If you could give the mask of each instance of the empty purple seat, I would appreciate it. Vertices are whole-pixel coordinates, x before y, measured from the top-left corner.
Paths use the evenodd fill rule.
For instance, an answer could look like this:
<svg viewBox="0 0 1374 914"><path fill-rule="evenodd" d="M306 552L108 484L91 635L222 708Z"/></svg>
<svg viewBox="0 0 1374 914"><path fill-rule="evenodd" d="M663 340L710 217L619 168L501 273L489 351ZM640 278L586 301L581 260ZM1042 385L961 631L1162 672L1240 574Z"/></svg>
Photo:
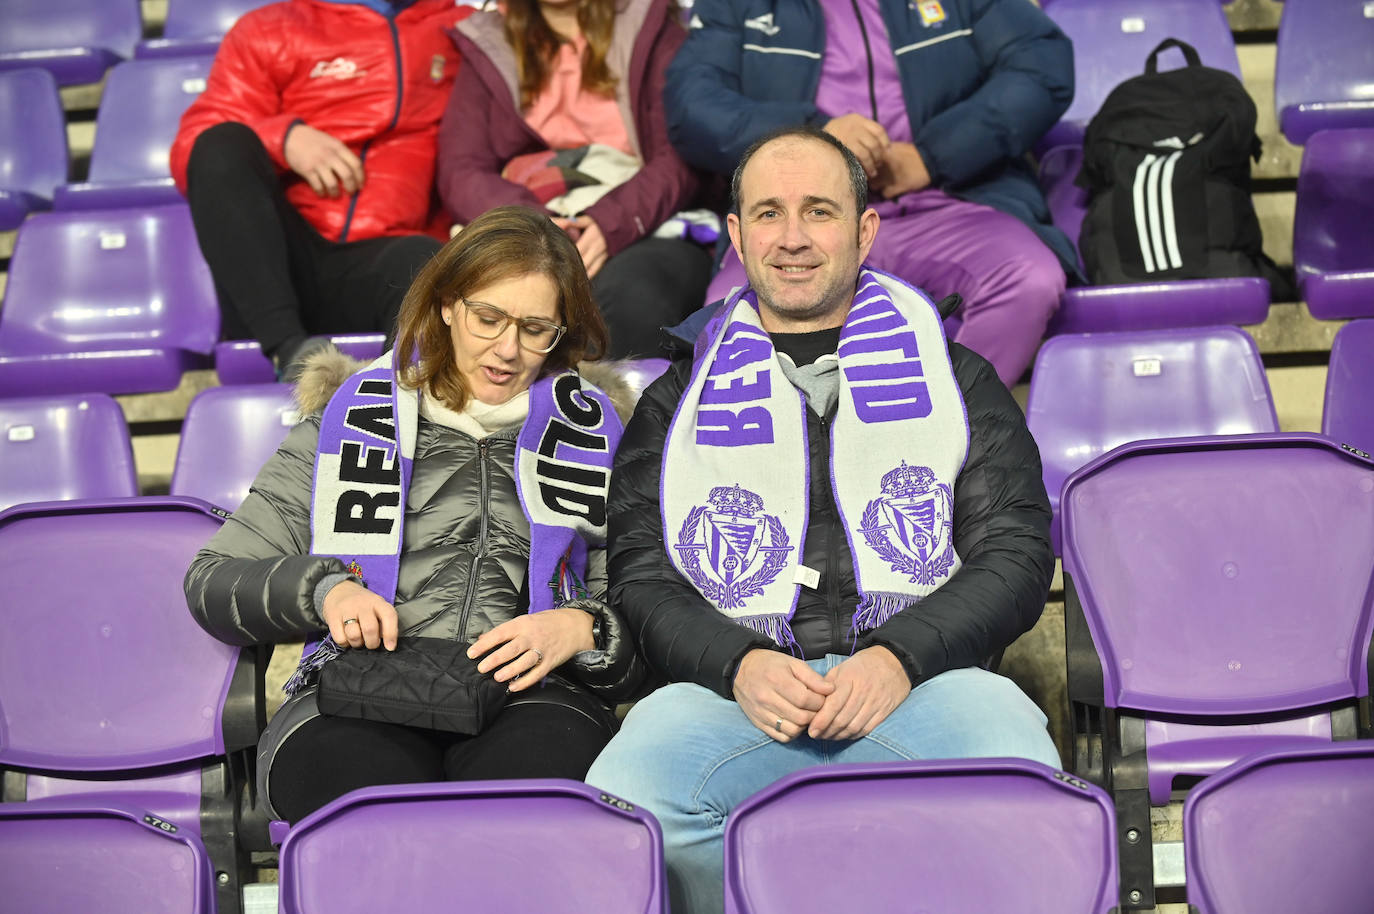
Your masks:
<svg viewBox="0 0 1374 914"><path fill-rule="evenodd" d="M1185 860L1190 910L1203 914L1288 914L1295 911L1357 911L1369 909L1369 868L1374 839L1374 743L1359 741L1318 748L1269 752L1249 756L1203 782L1188 796L1184 810Z"/></svg>
<svg viewBox="0 0 1374 914"><path fill-rule="evenodd" d="M223 36L242 14L263 5L271 0L168 0L162 38L145 41L139 44L136 50L136 57L214 55Z"/></svg>
<svg viewBox="0 0 1374 914"><path fill-rule="evenodd" d="M197 497L230 511L237 510L261 467L273 453L300 417L292 398L290 385L273 383L210 388L197 394L186 409L170 487L170 494Z"/></svg>
<svg viewBox="0 0 1374 914"><path fill-rule="evenodd" d="M0 640L0 763L7 800L25 800L23 811L7 807L3 829L11 835L21 820L44 832L53 851L59 822L86 835L63 844L72 860L54 859L48 866L104 866L106 880L124 881L126 860L118 845L109 846L97 859L75 859L103 840L148 844L148 834L111 820L112 812L203 844L213 863L220 911L238 910L238 887L248 859L237 845L238 804L262 722L261 674L255 651L223 645L198 627L187 610L181 581L193 555L219 527L222 518L206 503L184 498L150 497L27 504L0 512L0 580L6 581L8 604L25 610L6 614L6 636ZM186 846L162 849L170 882L168 892L184 893L186 881L197 882L194 854L187 856ZM130 862L147 856L135 847ZM120 910L101 904L90 910Z"/></svg>
<svg viewBox="0 0 1374 914"><path fill-rule="evenodd" d="M1326 381L1322 429L1324 434L1342 443L1348 444L1374 454L1374 380L1374 319L1350 322L1338 331L1331 350Z"/></svg>
<svg viewBox="0 0 1374 914"><path fill-rule="evenodd" d="M725 826L725 914L831 914L838 911L918 911L928 914L1009 911L1043 914L1107 914L1117 903L1115 820L1110 800L1099 788L1035 762L1011 759L970 759L816 767L787 776L746 800L732 812Z"/></svg>
<svg viewBox="0 0 1374 914"><path fill-rule="evenodd" d="M1059 309L1049 323L1048 334L1160 329L1180 327L1205 327L1220 324L1259 324L1267 318L1270 302L1269 282L1257 277L1234 277L1113 285L1071 287L1064 292ZM1088 202L1087 192L1074 184L1083 160L1081 145L1057 147L1045 153L1040 165L1040 182L1049 204L1053 221L1077 247Z"/></svg>
<svg viewBox="0 0 1374 914"><path fill-rule="evenodd" d="M185 108L205 89L212 57L188 57L159 60L138 60L121 63L111 69L101 98L87 181L58 188L55 205L59 209L133 207L179 202L183 199L172 180L169 168L169 152Z"/></svg>
<svg viewBox="0 0 1374 914"><path fill-rule="evenodd" d="M115 914L214 914L213 869L202 842L194 834L167 830L127 806L95 802L77 811L64 802L51 809L45 800L22 803L0 803L0 897L4 897L7 909L35 914L63 914L75 911L99 911Z"/></svg>
<svg viewBox="0 0 1374 914"><path fill-rule="evenodd" d="M96 391L115 394L165 390L176 387L184 370L205 367L218 334L219 313L211 276L201 256L185 203L143 209L37 213L19 229L0 318L0 396Z"/></svg>
<svg viewBox="0 0 1374 914"><path fill-rule="evenodd" d="M350 912L467 910L478 912L602 912L618 914L664 914L666 910L661 832L652 815L580 782L548 779L419 784L355 790L294 824L281 847L279 910L284 914L319 911ZM359 847L366 847L366 878L359 878Z"/></svg>
<svg viewBox="0 0 1374 914"><path fill-rule="evenodd" d="M1045 342L1036 356L1027 406L1027 421L1040 449L1046 488L1055 514L1050 533L1057 553L1060 547L1059 497L1065 479L1076 469L1119 445L1142 439L1279 431L1265 371L1255 344L1245 331L1231 327L1206 328L1055 336Z"/></svg>
<svg viewBox="0 0 1374 914"><path fill-rule="evenodd" d="M214 366L221 384L226 385L270 383L277 379L271 360L264 355L258 342L254 340L232 340L219 342L214 348ZM380 333L366 334L339 334L329 335L330 341L343 353L355 359L370 362L382 354L385 335Z"/></svg>
<svg viewBox="0 0 1374 914"><path fill-rule="evenodd" d="M37 66L49 70L62 86L99 82L108 68L120 60L131 57L142 32L140 0L3 0L3 26L0 30L0 70Z"/></svg>
<svg viewBox="0 0 1374 914"><path fill-rule="evenodd" d="M1173 790L1219 770L1251 752L1367 736L1371 626L1374 622L1374 465L1319 435L1267 434L1138 442L1112 451L1070 476L1061 499L1069 693L1075 737L1075 770L1113 792L1121 831L1137 838L1120 846L1123 896L1139 891L1142 907L1154 904L1149 806L1167 804Z"/></svg>
<svg viewBox="0 0 1374 914"><path fill-rule="evenodd" d="M642 358L622 361L619 366L620 371L636 396L641 395L646 387L661 376L667 369L670 363L667 359L657 358Z"/></svg>
<svg viewBox="0 0 1374 914"><path fill-rule="evenodd" d="M1204 65L1241 75L1234 40L1221 5L1215 0L1055 0L1045 5L1045 11L1074 43L1075 96L1068 110L1037 146L1042 150L1081 142L1087 125L1112 89L1126 79L1143 73L1147 56L1164 38L1175 37L1195 47ZM1160 57L1161 69L1167 69L1171 60L1182 66L1182 54L1175 49Z"/></svg>
<svg viewBox="0 0 1374 914"><path fill-rule="evenodd" d="M56 188L66 181L68 170L68 151L64 113L55 80L47 70L32 68L0 73L0 231L15 230L30 212L49 208Z"/></svg>
<svg viewBox="0 0 1374 914"><path fill-rule="evenodd" d="M1294 229L1294 262L1300 291L1313 316L1321 318L1374 317L1374 227L1367 214L1374 210L1374 126L1365 129L1323 130L1308 137L1299 174Z"/></svg>
<svg viewBox="0 0 1374 914"><path fill-rule="evenodd" d="M119 405L103 393L0 399L0 482L0 509L27 502L135 496L139 493L128 428Z"/></svg>
<svg viewBox="0 0 1374 914"><path fill-rule="evenodd" d="M1274 90L1276 111L1280 129L1289 141L1300 146L1317 130L1374 126L1374 98L1369 89L1374 80L1374 10L1368 3L1351 0L1288 0L1284 5L1278 32Z"/></svg>

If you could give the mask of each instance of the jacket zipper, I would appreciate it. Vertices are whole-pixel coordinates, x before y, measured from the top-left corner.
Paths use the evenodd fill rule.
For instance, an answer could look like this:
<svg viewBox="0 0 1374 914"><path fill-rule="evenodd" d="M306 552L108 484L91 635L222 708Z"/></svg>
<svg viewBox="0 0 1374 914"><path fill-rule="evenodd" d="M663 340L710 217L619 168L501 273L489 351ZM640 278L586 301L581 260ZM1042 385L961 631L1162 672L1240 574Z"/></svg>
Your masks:
<svg viewBox="0 0 1374 914"><path fill-rule="evenodd" d="M861 15L857 0L851 0L851 5L854 11L860 30L861 36L865 49L868 87L872 118L876 123L879 119L876 101L875 74L872 51L868 36L866 25Z"/></svg>
<svg viewBox="0 0 1374 914"><path fill-rule="evenodd" d="M392 119L385 132L389 132L394 129L399 121L402 106L404 90L404 76L398 30L395 23L396 12L385 16L391 35L395 61L396 81L396 102ZM339 238L339 243L347 242L352 220L361 192L361 187L351 197L343 229ZM371 140L364 143L359 156L360 162L365 166L367 154Z"/></svg>
<svg viewBox="0 0 1374 914"><path fill-rule="evenodd" d="M479 497L480 511L479 532L477 546L470 565L467 586L462 605L458 631L460 639L466 639L467 626L475 595L478 568L485 556L488 534L489 468L488 440L478 440Z"/></svg>
<svg viewBox="0 0 1374 914"><path fill-rule="evenodd" d="M827 495L831 503L827 532L827 560L825 573L827 578L827 601L832 623L831 634L831 646L838 645L842 649L833 652L844 653L843 635L841 631L839 573L841 557L837 548L837 536L844 535L837 522L837 511L831 477L831 422L823 417L820 421L825 441L825 456L824 477Z"/></svg>

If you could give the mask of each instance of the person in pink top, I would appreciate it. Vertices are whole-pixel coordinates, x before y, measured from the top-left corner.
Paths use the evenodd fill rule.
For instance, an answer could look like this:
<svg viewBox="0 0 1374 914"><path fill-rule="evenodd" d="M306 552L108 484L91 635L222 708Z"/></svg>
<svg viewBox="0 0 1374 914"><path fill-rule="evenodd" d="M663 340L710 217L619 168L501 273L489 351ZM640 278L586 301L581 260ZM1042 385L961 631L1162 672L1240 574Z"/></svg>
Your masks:
<svg viewBox="0 0 1374 914"><path fill-rule="evenodd" d="M686 35L673 0L506 0L503 10L485 9L464 20L451 34L465 62L440 127L437 181L441 198L456 223L465 224L496 205L521 204L547 213L577 244L611 334L611 357L657 355L661 328L675 324L702 304L710 271L710 252L689 239L657 231L677 213L690 208L699 189L699 175L684 163L667 139L662 102L664 72Z"/></svg>

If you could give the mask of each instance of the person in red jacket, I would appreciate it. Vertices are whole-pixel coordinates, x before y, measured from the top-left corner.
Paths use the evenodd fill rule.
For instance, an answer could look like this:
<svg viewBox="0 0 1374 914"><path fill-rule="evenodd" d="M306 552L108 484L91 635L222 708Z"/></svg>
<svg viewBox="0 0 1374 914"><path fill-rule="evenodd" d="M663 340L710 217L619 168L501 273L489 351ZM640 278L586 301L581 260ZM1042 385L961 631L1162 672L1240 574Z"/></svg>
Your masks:
<svg viewBox="0 0 1374 914"><path fill-rule="evenodd" d="M699 177L678 155L667 138L662 99L665 70L686 35L673 0L506 0L501 9L484 9L462 23L452 34L464 61L439 132L438 190L454 220L464 224L494 206L521 204L548 214L575 240L593 284L593 293L611 331L611 357L657 355L662 327L676 324L701 304L709 277L710 257L703 247L682 237L663 237L658 228L691 205L699 187Z"/></svg>
<svg viewBox="0 0 1374 914"><path fill-rule="evenodd" d="M459 55L444 30L473 12L451 0L284 0L246 13L222 40L204 93L185 112L171 151L172 174L189 203L199 243L216 283L225 338L256 338L284 377L314 345L309 336L330 333L391 331L410 280L447 238L447 221L433 193L438 124L459 67Z"/></svg>

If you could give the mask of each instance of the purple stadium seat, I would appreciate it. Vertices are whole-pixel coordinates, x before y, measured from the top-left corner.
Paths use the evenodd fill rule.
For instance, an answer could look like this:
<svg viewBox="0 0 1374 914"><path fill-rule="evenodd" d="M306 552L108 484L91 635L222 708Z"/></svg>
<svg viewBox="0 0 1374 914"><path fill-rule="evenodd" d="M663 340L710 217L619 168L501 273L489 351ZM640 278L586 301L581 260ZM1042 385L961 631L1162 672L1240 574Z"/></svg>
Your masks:
<svg viewBox="0 0 1374 914"><path fill-rule="evenodd" d="M53 205L59 209L78 209L135 207L177 202L183 200L169 173L169 152L183 112L205 88L212 57L190 57L159 60L138 60L121 63L111 69L100 101L88 180L59 188Z"/></svg>
<svg viewBox="0 0 1374 914"><path fill-rule="evenodd" d="M119 405L103 393L0 399L0 482L0 510L19 503L90 498L130 497L139 494L128 427Z"/></svg>
<svg viewBox="0 0 1374 914"><path fill-rule="evenodd" d="M219 314L211 276L201 256L186 205L176 204L145 209L39 213L30 217L19 230L0 317L0 396L96 391L117 394L165 390L176 387L184 370L205 367L218 334Z"/></svg>
<svg viewBox="0 0 1374 914"><path fill-rule="evenodd" d="M142 31L140 0L3 0L3 26L0 30L0 70L37 66L49 70L62 86L98 82L111 65L131 56Z"/></svg>
<svg viewBox="0 0 1374 914"><path fill-rule="evenodd" d="M1246 758L1201 783L1186 799L1184 813L1186 879L1190 910L1202 914L1288 914L1295 911L1358 911L1370 908L1369 866L1374 847L1374 743L1360 741L1318 748L1260 753Z"/></svg>
<svg viewBox="0 0 1374 914"><path fill-rule="evenodd" d="M1374 317L1374 226L1367 215L1374 210L1374 126L1365 129L1323 130L1310 136L1305 146L1298 183L1294 231L1294 261L1299 287L1313 317L1324 318Z"/></svg>
<svg viewBox="0 0 1374 914"><path fill-rule="evenodd" d="M99 911L120 914L214 914L213 868L201 841L193 834L163 830L152 816L119 804L104 804L96 800L75 811L65 802L53 806L46 801L0 804L0 893L8 909L33 914L64 914L76 911Z"/></svg>
<svg viewBox="0 0 1374 914"><path fill-rule="evenodd" d="M581 782L548 779L418 784L355 790L293 825L280 850L279 910L284 914L320 911L346 914L350 912L463 910L477 912L600 912L607 914L666 914L661 831L653 816ZM366 878L358 878L360 859L355 849L366 846Z"/></svg>
<svg viewBox="0 0 1374 914"><path fill-rule="evenodd" d="M1114 814L1110 799L1099 788L1035 762L1011 759L970 759L816 767L790 775L747 799L732 812L725 826L725 914L832 914L839 911L919 911L926 914L1015 911L1027 914L1104 914L1115 909L1117 894Z"/></svg>
<svg viewBox="0 0 1374 914"><path fill-rule="evenodd" d="M139 44L135 54L139 58L173 56L214 55L223 36L242 14L263 5L271 0L168 0L167 11L162 38L145 41Z"/></svg>
<svg viewBox="0 0 1374 914"><path fill-rule="evenodd" d="M222 513L193 498L147 497L25 505L0 512L0 580L6 581L8 605L24 611L7 613L5 638L0 639L0 770L4 775L5 843L26 823L48 835L49 847L63 822L76 833L92 822L97 832L64 844L73 858L106 839L134 842L132 860L146 855L147 834L111 819L114 812L204 847L214 864L219 911L237 911L240 880L248 859L236 842L239 802L263 720L263 696L257 652L224 645L198 628L187 610L181 580L192 556L220 526ZM184 846L167 845L162 873L175 883L166 890L182 892L186 881L199 882ZM71 866L104 866L106 880L127 880L125 854L112 845L96 860L73 860ZM101 904L87 910L121 910Z"/></svg>
<svg viewBox="0 0 1374 914"><path fill-rule="evenodd" d="M1374 126L1374 97L1369 89L1374 82L1374 7L1359 0L1289 0L1284 5L1278 32L1274 90L1276 111L1281 132L1293 143L1302 146L1315 131Z"/></svg>
<svg viewBox="0 0 1374 914"><path fill-rule="evenodd" d="M49 208L56 187L66 181L68 170L68 151L64 113L56 84L51 74L43 69L31 68L0 73L0 231L9 231L18 227L30 212Z"/></svg>
<svg viewBox="0 0 1374 914"><path fill-rule="evenodd" d="M292 398L290 385L271 383L210 388L197 394L186 410L170 486L170 494L198 497L232 512L238 508L261 467L273 453L300 417Z"/></svg>
<svg viewBox="0 0 1374 914"><path fill-rule="evenodd" d="M1134 831L1138 840L1120 846L1123 896L1139 891L1143 908L1154 904L1149 806L1166 804L1175 790L1260 749L1322 744L1368 735L1371 628L1374 624L1374 464L1318 435L1289 433L1136 442L1114 450L1070 476L1061 501L1069 694L1075 738L1075 770L1112 790L1122 833Z"/></svg>
<svg viewBox="0 0 1374 914"><path fill-rule="evenodd" d="M668 368L670 363L667 359L657 358L643 358L622 361L619 365L619 370L637 397L642 394L645 388L663 374Z"/></svg>
<svg viewBox="0 0 1374 914"><path fill-rule="evenodd" d="M214 348L214 366L221 384L226 385L271 383L277 379L271 361L263 354L257 340L231 340L217 343ZM342 334L330 335L331 342L344 353L355 359L370 362L382 354L386 335L380 333L370 334Z"/></svg>
<svg viewBox="0 0 1374 914"><path fill-rule="evenodd" d="M1060 548L1059 497L1064 481L1074 470L1121 444L1142 439L1279 431L1264 368L1253 340L1241 329L1230 327L1065 335L1049 338L1038 352L1032 375L1027 410L1028 423L1040 449L1046 488L1056 515L1050 532L1057 554Z"/></svg>
<svg viewBox="0 0 1374 914"><path fill-rule="evenodd" d="M1374 340L1374 319L1350 322L1337 333L1331 351L1327 374L1323 415L1323 434L1341 442L1374 454Z"/></svg>
<svg viewBox="0 0 1374 914"><path fill-rule="evenodd" d="M1074 42L1075 92L1073 101L1061 119L1037 145L1040 150L1081 143L1086 127L1112 89L1126 79L1143 73L1148 54L1166 37L1178 38L1195 47L1204 65L1229 71L1240 77L1239 63L1231 30L1218 0L1055 0L1045 6L1045 11ZM1181 53L1174 48L1159 57L1161 70L1184 62Z"/></svg>
<svg viewBox="0 0 1374 914"><path fill-rule="evenodd" d="M1047 334L1163 329L1181 327L1204 327L1219 324L1258 324L1266 319L1270 303L1270 288L1266 280L1255 277L1235 277L1114 285L1069 287L1063 295L1059 309L1051 320ZM1040 183L1044 189L1054 223L1068 235L1076 248L1088 202L1087 192L1073 183L1082 165L1081 145L1061 146L1045 153L1040 163Z"/></svg>

